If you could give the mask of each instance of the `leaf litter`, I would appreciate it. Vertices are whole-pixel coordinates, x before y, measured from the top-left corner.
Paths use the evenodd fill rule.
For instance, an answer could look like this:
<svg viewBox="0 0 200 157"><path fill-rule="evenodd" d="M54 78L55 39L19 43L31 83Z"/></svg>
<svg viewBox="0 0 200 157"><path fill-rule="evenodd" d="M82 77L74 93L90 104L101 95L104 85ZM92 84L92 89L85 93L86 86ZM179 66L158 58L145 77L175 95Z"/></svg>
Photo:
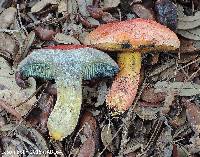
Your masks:
<svg viewBox="0 0 200 157"><path fill-rule="evenodd" d="M200 155L199 132L199 106L200 84L198 80L200 79L199 64L200 36L200 8L195 1L174 1L168 0L144 1L139 1L83 0L53 0L21 1L20 4L15 1L0 1L0 17L1 21L0 30L0 100L1 105L0 118L0 125L2 152L13 151L30 151L43 150L44 152L51 151L54 156L111 156L191 156L196 156ZM29 79L31 86L22 90L15 82L15 69L22 59L24 59L32 50L52 45L67 44L82 44L86 35L93 29L102 24L137 17L156 20L166 26L177 32L181 41L181 47L177 54L161 53L155 61L148 63L149 55L143 56L144 79L141 83L141 87L136 100L130 110L126 113L117 117L113 117L105 102L107 92L111 85L112 79L85 81L83 83L83 105L79 122L72 135L66 138L61 142L55 142L50 140L46 124L50 113L52 110L56 100L56 92L52 93L46 85L42 86L38 92L37 88L46 82L39 79ZM26 152L20 156L32 156ZM111 54L109 55L116 59L115 55ZM41 156L49 156L49 154L43 155Z"/></svg>

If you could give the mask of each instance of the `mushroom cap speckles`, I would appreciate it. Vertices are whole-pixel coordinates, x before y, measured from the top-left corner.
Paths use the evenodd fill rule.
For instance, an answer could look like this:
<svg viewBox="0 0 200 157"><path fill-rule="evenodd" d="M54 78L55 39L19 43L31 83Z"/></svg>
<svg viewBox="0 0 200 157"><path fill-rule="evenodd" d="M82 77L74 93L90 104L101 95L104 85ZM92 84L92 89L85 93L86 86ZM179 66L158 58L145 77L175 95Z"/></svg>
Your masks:
<svg viewBox="0 0 200 157"><path fill-rule="evenodd" d="M101 25L90 33L88 35L85 39L85 44L89 45L93 45L98 48L100 49L114 51L135 50L139 50L142 52L144 52L148 50L155 51L165 51L174 50L180 47L180 42L178 38L175 33L165 26L162 25L152 20L137 18L138 19L133 19L125 21L110 23Z"/></svg>
<svg viewBox="0 0 200 157"><path fill-rule="evenodd" d="M56 50L50 49L45 49L35 50L20 63L19 68L20 73L26 77L33 76L45 79L49 79L50 80L57 77L63 73L60 72L73 71L77 74L78 74L82 75L82 79L89 80L93 78L100 77L111 77L115 75L119 70L118 66L114 60L108 55L102 51L91 48L80 48L78 49L64 50L54 49Z"/></svg>

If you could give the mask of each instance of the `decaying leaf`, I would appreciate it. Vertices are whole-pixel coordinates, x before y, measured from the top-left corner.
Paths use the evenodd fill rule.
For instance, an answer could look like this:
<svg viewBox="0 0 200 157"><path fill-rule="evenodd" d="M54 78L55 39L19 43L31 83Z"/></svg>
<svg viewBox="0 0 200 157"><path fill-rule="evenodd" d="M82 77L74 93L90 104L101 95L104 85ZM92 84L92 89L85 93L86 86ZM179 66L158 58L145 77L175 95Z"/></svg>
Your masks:
<svg viewBox="0 0 200 157"><path fill-rule="evenodd" d="M5 29L9 27L13 22L14 24L14 20L16 17L16 12L17 12L16 8L12 7L10 7L6 9L0 14L0 22L1 20L0 28L4 28Z"/></svg>
<svg viewBox="0 0 200 157"><path fill-rule="evenodd" d="M199 136L195 136L197 135L193 136L190 140L191 144L186 146L189 153L190 152L191 154L198 153L199 153L200 149L200 140Z"/></svg>
<svg viewBox="0 0 200 157"><path fill-rule="evenodd" d="M195 133L199 134L200 132L200 107L194 103L189 102L185 102L186 108L186 113L188 122L189 122L192 129Z"/></svg>
<svg viewBox="0 0 200 157"><path fill-rule="evenodd" d="M200 26L200 11L197 11L194 16L187 16L179 17L178 20L177 28L180 29L185 30L195 28L199 26Z"/></svg>
<svg viewBox="0 0 200 157"><path fill-rule="evenodd" d="M38 12L40 11L48 5L53 4L58 4L59 0L42 0L38 2L31 8L31 12L33 13Z"/></svg>
<svg viewBox="0 0 200 157"><path fill-rule="evenodd" d="M30 157L33 156L48 157L50 153L53 154L53 152L51 149L51 153L49 150L46 142L39 132L32 128L26 126L22 124L16 127L15 125L15 130L14 132L15 136L13 136L13 138L6 136L8 137L2 137L2 143L4 150L4 156L5 154L6 156L6 152L11 145L13 147L13 151L8 154L7 155L14 156L12 155L18 154L21 156L26 156Z"/></svg>
<svg viewBox="0 0 200 157"><path fill-rule="evenodd" d="M142 93L141 95L141 99L144 101L152 103L162 102L161 101L165 100L166 93L161 93L163 92L157 93L154 92L155 89L153 88L145 88Z"/></svg>
<svg viewBox="0 0 200 157"><path fill-rule="evenodd" d="M7 59L12 60L13 60L15 55L16 55L16 53L18 50L19 49L17 41L10 35L9 35L5 33L0 33L0 55Z"/></svg>
<svg viewBox="0 0 200 157"><path fill-rule="evenodd" d="M178 30L177 33L186 38L194 40L200 40L200 11L197 11L194 16L188 16L184 15L184 11L183 7L180 7L179 5L178 18L178 22L177 26Z"/></svg>
<svg viewBox="0 0 200 157"><path fill-rule="evenodd" d="M105 101L106 96L107 92L107 87L105 82L101 82L98 87L98 93L99 93L97 98L97 102L95 103L95 107L99 107L99 106L103 105L103 104Z"/></svg>
<svg viewBox="0 0 200 157"><path fill-rule="evenodd" d="M78 5L76 1L74 0L66 0L68 1L64 0L61 0L58 6L58 12L61 13L76 14L78 11Z"/></svg>
<svg viewBox="0 0 200 157"><path fill-rule="evenodd" d="M100 25L99 21L91 17L88 17L87 19L91 26L96 27Z"/></svg>
<svg viewBox="0 0 200 157"><path fill-rule="evenodd" d="M105 125L104 125L101 132L101 139L103 143L104 146L108 146L107 149L112 152L114 152L116 150L116 146L114 145L114 141L112 141L112 139L116 131L115 130L112 123L109 124Z"/></svg>
<svg viewBox="0 0 200 157"><path fill-rule="evenodd" d="M155 20L154 15L152 10L148 9L141 4L133 4L131 8L133 12L137 14L138 17L146 19L150 19Z"/></svg>
<svg viewBox="0 0 200 157"><path fill-rule="evenodd" d="M56 34L56 32L52 30L43 28L40 26L39 26L35 28L35 33L38 37L39 36L40 39L45 41L48 40L46 41L51 40L52 40L54 35Z"/></svg>
<svg viewBox="0 0 200 157"><path fill-rule="evenodd" d="M35 32L33 31L31 31L26 38L23 43L23 48L22 46L21 50L18 51L14 59L14 61L13 66L16 67L17 67L17 66L20 62L21 60L25 58L28 54L30 48L32 44L35 39Z"/></svg>
<svg viewBox="0 0 200 157"><path fill-rule="evenodd" d="M88 17L89 16L89 12L87 10L87 5L88 5L85 0L76 0L78 4L79 11L84 17Z"/></svg>
<svg viewBox="0 0 200 157"><path fill-rule="evenodd" d="M21 89L16 83L15 80L14 71L12 71L10 67L6 61L2 58L0 58L0 83L1 87L0 98L1 99L11 105L12 108L16 107L15 109L22 115L24 115L29 111L32 106L36 101L36 97L34 96L29 100L21 105L17 107L16 106L28 99L35 91L36 89L36 83L34 79L33 78L29 79L29 81L31 85L30 87L25 89Z"/></svg>
<svg viewBox="0 0 200 157"><path fill-rule="evenodd" d="M146 120L152 120L158 118L157 115L158 112L160 111L161 107L157 106L159 107L154 107L154 108L150 106L148 107L142 107L144 106L140 105L140 102L138 102L138 106L135 108L135 112L141 119Z"/></svg>
<svg viewBox="0 0 200 157"><path fill-rule="evenodd" d="M104 0L104 6L102 7L107 8L113 8L118 6L120 2L120 0Z"/></svg>
<svg viewBox="0 0 200 157"><path fill-rule="evenodd" d="M89 138L85 141L81 147L79 152L77 156L78 157L85 157L83 156L87 157L85 156L89 157L93 157L95 153L95 143L94 139L90 137L91 138Z"/></svg>
<svg viewBox="0 0 200 157"><path fill-rule="evenodd" d="M172 135L171 133L172 129L165 127L162 131L156 144L158 147L157 152L158 150L159 155L165 157L171 157L173 149L173 146L172 142L173 140Z"/></svg>
<svg viewBox="0 0 200 157"><path fill-rule="evenodd" d="M186 96L191 96L195 95L200 94L200 85L189 82L176 82L158 81L155 85L154 87L156 88L155 91L156 92L170 92L170 91L174 93L175 95Z"/></svg>
<svg viewBox="0 0 200 157"><path fill-rule="evenodd" d="M178 30L178 33L184 37L189 39L196 40L200 40L200 27L197 27L193 29L183 30Z"/></svg>
<svg viewBox="0 0 200 157"><path fill-rule="evenodd" d="M66 35L61 33L57 33L54 38L55 41L61 44L76 44L77 45L78 44L79 46L80 43L77 39L70 35Z"/></svg>

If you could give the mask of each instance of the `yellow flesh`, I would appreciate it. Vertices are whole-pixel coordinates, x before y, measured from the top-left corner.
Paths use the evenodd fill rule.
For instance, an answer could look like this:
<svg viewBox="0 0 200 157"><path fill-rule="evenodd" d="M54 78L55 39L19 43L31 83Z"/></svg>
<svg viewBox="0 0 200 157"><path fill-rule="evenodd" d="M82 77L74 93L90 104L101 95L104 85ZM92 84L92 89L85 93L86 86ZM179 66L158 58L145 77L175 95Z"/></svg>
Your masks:
<svg viewBox="0 0 200 157"><path fill-rule="evenodd" d="M130 75L130 77L134 78L136 75L140 73L141 65L141 53L139 52L122 52L124 53L119 53L118 55L118 59L117 61L120 68L120 71L118 75Z"/></svg>

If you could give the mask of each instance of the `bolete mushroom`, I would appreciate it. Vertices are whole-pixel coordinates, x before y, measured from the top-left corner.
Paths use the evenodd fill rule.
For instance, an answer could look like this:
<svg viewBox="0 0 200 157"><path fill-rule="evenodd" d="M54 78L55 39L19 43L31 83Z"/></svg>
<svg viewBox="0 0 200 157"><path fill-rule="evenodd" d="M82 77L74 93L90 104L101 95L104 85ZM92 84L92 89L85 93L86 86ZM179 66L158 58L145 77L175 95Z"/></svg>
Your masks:
<svg viewBox="0 0 200 157"><path fill-rule="evenodd" d="M146 52L155 51L153 52L161 51L165 51L165 52L177 49L180 45L180 42L176 34L166 27L152 20L138 18L119 22L104 24L100 26L88 34L85 39L85 45L91 45L99 49L119 52L118 55L118 64L120 68L120 71L116 77L108 94L106 99L107 105L111 108L116 112L124 112L130 107L134 100L137 92L139 81L140 76L141 60L141 54Z"/></svg>
<svg viewBox="0 0 200 157"><path fill-rule="evenodd" d="M82 79L87 80L98 77L111 77L115 75L119 70L118 66L112 58L108 55L102 51L91 48L86 47L84 48L77 48L69 50L49 49L42 49L34 51L23 60L20 64L18 68L18 75L20 74L24 78L31 77L35 77L50 80L55 79L57 90L57 100L53 110L50 115L48 119L47 126L51 135L53 139L57 140L61 140L71 134L77 124L81 107L82 99L82 90L81 86L82 82Z"/></svg>

